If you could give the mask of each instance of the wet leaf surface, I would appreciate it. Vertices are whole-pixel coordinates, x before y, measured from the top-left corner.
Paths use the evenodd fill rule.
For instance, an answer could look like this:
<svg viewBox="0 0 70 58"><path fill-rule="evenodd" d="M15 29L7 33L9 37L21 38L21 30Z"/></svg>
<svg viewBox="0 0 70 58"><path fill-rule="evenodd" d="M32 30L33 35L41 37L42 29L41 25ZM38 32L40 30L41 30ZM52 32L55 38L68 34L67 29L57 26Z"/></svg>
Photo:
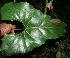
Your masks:
<svg viewBox="0 0 70 58"><path fill-rule="evenodd" d="M19 57L20 58L21 56L23 56L24 58L26 58L26 56L30 58L35 58L35 57L31 57L32 55L35 55L38 56L38 55L42 55L42 58L44 57L46 57L46 56L42 55L43 53L40 53L40 52L44 52L41 49L43 49L44 51L46 51L47 54L47 51L45 50L45 47L48 48L50 47L51 49L50 50L53 48L51 46L53 46L55 48L56 45L54 44L56 41L62 40L62 41L65 40L66 41L68 39L69 43L70 43L70 34L69 33L70 33L70 17L69 17L69 13L70 13L69 10L70 10L70 7L69 7L70 1L68 0L66 1L66 0L63 0L61 1L61 0L54 1L53 3L54 4L54 11L56 12L58 18L59 18L66 23L67 26L66 29L68 30L66 32L64 36L59 38L59 39L56 40L51 40L46 42L46 43L44 44L45 45L45 47L44 46L41 46L40 48L37 48L37 50L35 49L35 51L33 50L32 52L29 53L30 53L25 55L24 57L23 55L17 55L12 57L12 58L14 58L14 57ZM41 1L38 0L36 1L36 0L30 1L29 3L32 4L35 8L39 9L44 12L44 6L45 6L45 3L43 3L44 1L41 0ZM6 3L6 1L9 2L8 0L3 1L2 3L4 4L4 3ZM51 15L51 11L48 11L48 14ZM57 55L53 53L50 51L49 53L51 52L53 55ZM47 58L49 58L49 56L53 57L51 55L47 56ZM36 57L36 58L39 58L39 57ZM0 37L1 39L2 37ZM54 56L53 58L55 58ZM52 15L53 18L53 15ZM0 43L1 43L1 40ZM39 3L41 3L39 4ZM28 0L29 1L29 0ZM52 44L53 44L53 45ZM20 57L19 56L20 56ZM41 58L41 57L40 57Z"/></svg>
<svg viewBox="0 0 70 58"><path fill-rule="evenodd" d="M2 7L1 8L1 16L2 20L12 20L10 21L16 20L20 21L25 26L25 30L20 34L11 33L13 34L7 34L7 35L3 37L2 42L1 49L7 56L17 53L26 53L33 50L35 47L38 47L42 45L43 43L44 45L44 42L48 39L55 39L61 36L62 36L65 31L65 24L62 22L61 22L57 24L52 23L54 22L49 21L53 19L49 16L42 13L38 10L37 10L30 5L28 5L30 4L26 2L22 2L15 4L14 5L11 1L11 3L7 3Z"/></svg>

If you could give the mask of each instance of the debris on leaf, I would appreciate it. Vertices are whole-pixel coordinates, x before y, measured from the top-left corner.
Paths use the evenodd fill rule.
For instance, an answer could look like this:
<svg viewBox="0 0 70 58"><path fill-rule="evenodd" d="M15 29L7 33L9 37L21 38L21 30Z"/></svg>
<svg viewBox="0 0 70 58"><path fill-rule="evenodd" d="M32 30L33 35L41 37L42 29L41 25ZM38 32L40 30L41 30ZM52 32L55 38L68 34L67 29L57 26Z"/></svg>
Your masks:
<svg viewBox="0 0 70 58"><path fill-rule="evenodd" d="M14 31L13 29L17 27L16 26L11 24L1 23L0 26L0 32L1 30L0 34L1 32L0 36L4 36L6 34L11 32L15 32Z"/></svg>
<svg viewBox="0 0 70 58"><path fill-rule="evenodd" d="M59 19L53 19L49 21L52 21L50 22L57 23L61 23L61 20Z"/></svg>

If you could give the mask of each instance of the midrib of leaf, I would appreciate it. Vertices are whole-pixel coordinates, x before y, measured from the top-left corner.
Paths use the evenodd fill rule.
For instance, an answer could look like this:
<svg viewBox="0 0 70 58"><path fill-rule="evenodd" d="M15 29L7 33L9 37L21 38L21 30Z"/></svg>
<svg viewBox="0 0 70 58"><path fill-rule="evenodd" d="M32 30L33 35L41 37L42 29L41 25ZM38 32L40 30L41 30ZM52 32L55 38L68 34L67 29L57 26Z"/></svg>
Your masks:
<svg viewBox="0 0 70 58"><path fill-rule="evenodd" d="M28 28L24 28L26 29L30 29L31 28L36 29L39 28L37 29L42 28L55 28L53 27L30 27Z"/></svg>

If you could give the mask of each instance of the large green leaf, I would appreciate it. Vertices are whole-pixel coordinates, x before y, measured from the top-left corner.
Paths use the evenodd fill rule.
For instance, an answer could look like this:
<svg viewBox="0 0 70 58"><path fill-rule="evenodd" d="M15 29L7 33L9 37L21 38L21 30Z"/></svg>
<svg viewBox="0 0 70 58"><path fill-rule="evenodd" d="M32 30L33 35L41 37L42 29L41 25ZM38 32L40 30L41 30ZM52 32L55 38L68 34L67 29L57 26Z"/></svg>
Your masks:
<svg viewBox="0 0 70 58"><path fill-rule="evenodd" d="M7 56L17 53L26 53L32 50L36 47L38 47L42 45L42 43L43 45L45 41L49 39L55 39L61 36L62 36L65 31L65 24L62 22L58 23L54 23L49 20L52 20L52 18L48 15L43 14L43 13L38 10L34 8L30 5L28 4L30 3L22 2L14 4L11 2L10 3L6 3L2 8L1 6L1 18L4 20L12 20L10 21L16 20L20 21L25 27L25 29L22 33L18 34L13 33L9 34L6 34L2 39L1 51L5 53Z"/></svg>

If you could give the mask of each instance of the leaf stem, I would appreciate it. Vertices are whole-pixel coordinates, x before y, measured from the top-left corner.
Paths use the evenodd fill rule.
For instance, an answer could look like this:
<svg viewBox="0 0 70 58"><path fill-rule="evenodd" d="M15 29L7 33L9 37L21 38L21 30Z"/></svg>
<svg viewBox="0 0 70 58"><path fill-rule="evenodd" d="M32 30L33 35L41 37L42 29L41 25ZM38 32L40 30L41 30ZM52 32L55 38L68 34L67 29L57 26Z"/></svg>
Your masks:
<svg viewBox="0 0 70 58"><path fill-rule="evenodd" d="M16 30L24 30L22 29L13 29Z"/></svg>

